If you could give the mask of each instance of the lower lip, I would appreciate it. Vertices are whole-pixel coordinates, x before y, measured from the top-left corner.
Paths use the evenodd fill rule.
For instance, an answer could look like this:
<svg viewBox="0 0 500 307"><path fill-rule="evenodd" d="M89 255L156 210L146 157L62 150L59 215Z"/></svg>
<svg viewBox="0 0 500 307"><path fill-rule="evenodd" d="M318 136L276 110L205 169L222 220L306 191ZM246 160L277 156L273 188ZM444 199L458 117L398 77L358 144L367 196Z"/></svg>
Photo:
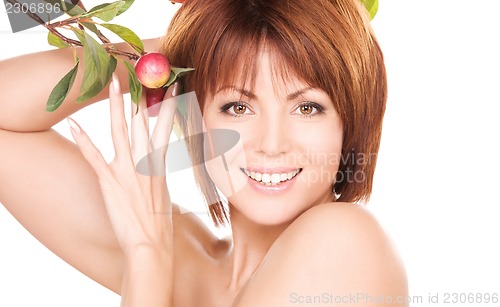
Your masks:
<svg viewBox="0 0 500 307"><path fill-rule="evenodd" d="M268 195L276 195L280 194L285 193L291 189L296 180L296 178L300 175L300 171L299 174L298 174L291 179L280 183L276 185L269 185L269 186L256 181L247 176L249 185L255 190L261 193Z"/></svg>

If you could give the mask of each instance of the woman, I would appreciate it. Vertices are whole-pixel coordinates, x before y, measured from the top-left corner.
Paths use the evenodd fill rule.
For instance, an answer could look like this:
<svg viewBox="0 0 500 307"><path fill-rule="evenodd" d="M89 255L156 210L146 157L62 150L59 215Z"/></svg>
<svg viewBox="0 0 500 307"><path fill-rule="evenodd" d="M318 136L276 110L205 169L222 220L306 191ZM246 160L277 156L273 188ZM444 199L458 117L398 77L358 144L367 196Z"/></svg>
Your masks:
<svg viewBox="0 0 500 307"><path fill-rule="evenodd" d="M120 80L125 80L125 73L119 70L109 89L113 140L116 157L108 166L79 125L69 119L77 146L49 128L84 106L109 97L104 94L85 104L72 103L79 93L72 92L57 113L44 113L44 101L54 83L72 64L72 51L60 50L12 59L1 64L2 80L20 80L17 68L28 63L51 62L50 74L42 65L33 67L32 75L37 77L43 70L46 81L21 95L16 87L3 84L2 97L7 106L0 116L0 161L9 161L0 165L0 201L32 233L49 248L70 264L103 285L122 295L124 306L272 306L336 304L346 306L403 306L407 291L405 271L397 253L372 215L355 203L369 198L379 143L386 98L386 81L382 55L363 9L356 0L288 1L189 0L175 15L161 48L173 65L197 69L168 90L150 144L143 100L138 114L132 121L132 145L123 114L123 100ZM157 147L163 156L175 113L176 99L167 98L179 96L181 88L188 93L194 92L199 104L190 103L186 120L177 114L188 136L205 131L207 138L189 138L188 146L197 179L216 225L231 222L232 240L218 240L193 214L180 214L180 208L170 202L164 176L151 176L136 171L136 164ZM239 143L223 154L214 154L217 134L221 130L237 132ZM196 120L197 107L203 117L203 123ZM60 183L56 193L52 188L54 180ZM30 176L34 170L47 176ZM222 204L225 195L229 205Z"/></svg>

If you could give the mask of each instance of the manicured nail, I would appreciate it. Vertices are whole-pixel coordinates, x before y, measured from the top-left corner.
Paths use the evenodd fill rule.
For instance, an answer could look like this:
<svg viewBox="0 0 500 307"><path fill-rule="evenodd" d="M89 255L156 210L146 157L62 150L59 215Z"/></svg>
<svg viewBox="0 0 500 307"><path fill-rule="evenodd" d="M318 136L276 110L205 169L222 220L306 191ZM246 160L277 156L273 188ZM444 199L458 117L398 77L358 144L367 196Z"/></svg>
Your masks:
<svg viewBox="0 0 500 307"><path fill-rule="evenodd" d="M115 72L114 74L113 72L112 77L112 82L113 90L115 93L116 94L120 94L120 87L119 80Z"/></svg>
<svg viewBox="0 0 500 307"><path fill-rule="evenodd" d="M173 86L172 92L172 96L176 96L180 94L181 87L179 82L175 82L172 86Z"/></svg>
<svg viewBox="0 0 500 307"><path fill-rule="evenodd" d="M76 134L80 134L81 131L79 126L78 125L74 120L69 117L67 117L67 120L70 127L72 131Z"/></svg>

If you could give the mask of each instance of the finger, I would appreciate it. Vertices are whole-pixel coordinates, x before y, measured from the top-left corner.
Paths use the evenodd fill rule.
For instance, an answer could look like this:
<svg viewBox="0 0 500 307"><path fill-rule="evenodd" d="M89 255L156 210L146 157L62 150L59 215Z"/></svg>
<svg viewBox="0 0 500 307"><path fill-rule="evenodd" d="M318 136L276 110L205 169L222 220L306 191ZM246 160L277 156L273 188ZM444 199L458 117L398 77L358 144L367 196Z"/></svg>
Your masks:
<svg viewBox="0 0 500 307"><path fill-rule="evenodd" d="M177 108L176 96L180 93L180 85L178 81L169 87L162 100L157 122L152 134L151 141L154 150L151 163L154 168L155 175L151 178L152 208L153 213L160 214L170 214L171 212L170 198L165 178L166 172L165 158L172 128L174 116Z"/></svg>
<svg viewBox="0 0 500 307"><path fill-rule="evenodd" d="M166 182L165 177L152 177L151 180L152 206L153 207L149 209L154 213L159 214L167 214L171 213L171 209L172 209L170 197L167 186Z"/></svg>
<svg viewBox="0 0 500 307"><path fill-rule="evenodd" d="M149 122L147 112L145 92L144 90L143 92L138 105L139 109L137 113L138 114L132 113L131 128L131 151L134 164L135 165L150 152L149 135Z"/></svg>
<svg viewBox="0 0 500 307"><path fill-rule="evenodd" d="M179 94L180 88L179 82L173 83L173 85L169 87L162 101L158 119L152 134L151 141L153 148L162 152L163 158L166 153L171 132L174 118L175 112L177 108L177 100L175 97Z"/></svg>
<svg viewBox="0 0 500 307"><path fill-rule="evenodd" d="M108 178L111 174L108 166L102 155L92 142L88 136L74 120L69 117L67 119L69 124L71 128L71 133L84 157L94 170L97 175L99 179L103 179Z"/></svg>
<svg viewBox="0 0 500 307"><path fill-rule="evenodd" d="M114 72L113 74L112 82L109 91L110 106L111 126L112 137L115 151L115 155L116 155L118 159L126 159L131 162L130 145L128 135L128 127L125 119L124 110L124 103L123 96L120 89L120 84L118 78Z"/></svg>

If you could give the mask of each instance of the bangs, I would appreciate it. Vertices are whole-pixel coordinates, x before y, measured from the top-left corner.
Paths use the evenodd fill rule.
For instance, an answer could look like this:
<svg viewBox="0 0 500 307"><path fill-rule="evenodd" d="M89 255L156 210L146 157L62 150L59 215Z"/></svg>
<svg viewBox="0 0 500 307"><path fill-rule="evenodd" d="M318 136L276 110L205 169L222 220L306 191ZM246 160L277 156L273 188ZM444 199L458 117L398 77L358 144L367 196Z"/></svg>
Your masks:
<svg viewBox="0 0 500 307"><path fill-rule="evenodd" d="M257 75L259 54L260 54L264 44L265 38L262 32L254 31L253 33L248 31L240 32L238 29L240 25L231 25L216 42L212 59L204 58L204 63L200 63L205 69L200 70L200 78L206 81L202 90L208 95L212 96L220 89L226 86L241 85L250 90L254 88L255 80Z"/></svg>
<svg viewBox="0 0 500 307"><path fill-rule="evenodd" d="M215 39L212 57L199 58L197 62L200 66L198 81L205 80L199 84L201 93L205 93L202 100L204 104L209 96L213 96L218 90L226 86L242 85L246 90L253 91L259 67L259 60L263 52L269 53L274 87L277 82L287 83L291 80L297 79L310 86L321 89L333 96L334 92L330 90L332 84L339 84L339 80L332 80L332 74L331 63L327 63L317 50L307 47L315 45L299 33L290 33L284 30L289 25L273 24L260 19L260 24L254 25L248 23L240 24L232 24L227 27L221 37ZM329 72L322 72L321 68L329 67ZM341 76L340 72L333 72L333 76ZM284 26L280 30L278 26Z"/></svg>
<svg viewBox="0 0 500 307"><path fill-rule="evenodd" d="M202 91L206 92L205 103L210 103L208 100L221 89L228 86L237 86L254 93L256 78L259 72L259 61L265 52L270 58L273 87L276 87L278 82L285 84L297 79L311 86L317 86L316 82L311 82L313 76L305 76L299 72L293 61L286 57L289 52L278 47L280 44L273 41L268 37L261 36L257 37L241 37L234 36L232 40L221 42L218 46L218 51L212 61L206 63L207 71L201 73L203 78L207 80ZM231 61L227 61L226 56L221 56L230 54ZM308 63L311 67L315 64Z"/></svg>

